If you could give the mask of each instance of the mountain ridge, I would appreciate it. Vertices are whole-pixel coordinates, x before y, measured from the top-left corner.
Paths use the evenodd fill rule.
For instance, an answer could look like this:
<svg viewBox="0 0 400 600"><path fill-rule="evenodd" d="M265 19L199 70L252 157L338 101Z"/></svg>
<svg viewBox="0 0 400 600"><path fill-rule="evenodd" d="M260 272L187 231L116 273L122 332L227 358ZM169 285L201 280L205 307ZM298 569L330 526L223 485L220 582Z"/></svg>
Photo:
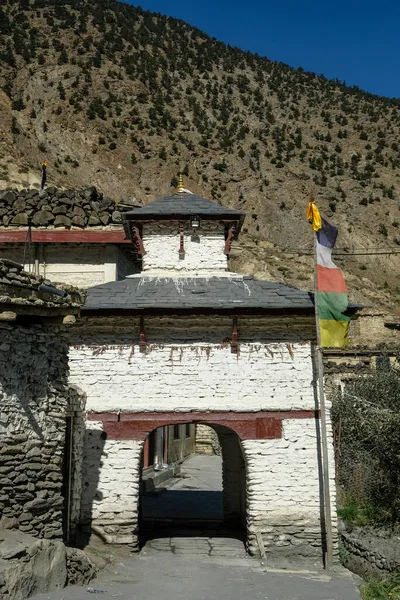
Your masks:
<svg viewBox="0 0 400 600"><path fill-rule="evenodd" d="M397 306L399 255L373 252L400 252L399 203L400 150L397 141L400 131L400 101L382 97L291 67L219 42L182 21L111 0L90 2L39 0L7 0L0 13L0 121L4 134L0 144L0 188L38 185L42 159L48 160L48 184L68 188L95 185L114 200L133 200L143 204L172 191L179 171L185 172L185 188L219 203L248 212L232 268L312 290L313 284L312 253L312 233L305 219L305 208L311 193L315 193L321 212L341 229L337 247L348 249L347 256L338 258L354 301ZM368 256L351 255L360 247Z"/></svg>

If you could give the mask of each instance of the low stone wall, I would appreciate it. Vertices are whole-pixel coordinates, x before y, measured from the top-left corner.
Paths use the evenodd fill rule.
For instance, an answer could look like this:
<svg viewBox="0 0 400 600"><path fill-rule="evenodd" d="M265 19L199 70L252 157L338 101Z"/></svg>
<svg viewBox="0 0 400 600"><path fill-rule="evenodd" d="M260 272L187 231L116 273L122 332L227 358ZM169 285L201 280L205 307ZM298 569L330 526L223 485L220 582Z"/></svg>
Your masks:
<svg viewBox="0 0 400 600"><path fill-rule="evenodd" d="M53 309L58 309L59 314L78 313L83 300L83 296L80 290L67 284L57 284L57 286L65 292L64 296L52 293L48 286L52 286L51 282L42 276L24 271L23 266L12 260L0 258L0 312L5 309L16 313L50 315L54 316L58 313Z"/></svg>
<svg viewBox="0 0 400 600"><path fill-rule="evenodd" d="M72 227L84 228L89 227L100 227L114 224L121 225L121 215L119 209L115 202L98 191L93 187L82 190L64 190L48 187L42 192L33 189L29 190L10 190L0 191L0 226L13 228L23 226L27 226L30 219L33 227L60 227L68 229Z"/></svg>
<svg viewBox="0 0 400 600"><path fill-rule="evenodd" d="M368 529L358 528L352 532L342 532L341 536L342 556L342 560L347 567L356 572L362 576L371 572L377 575L385 576L389 573L400 570L400 554L399 539L398 535L394 536L388 531L378 533Z"/></svg>
<svg viewBox="0 0 400 600"><path fill-rule="evenodd" d="M195 449L196 453L202 454L221 455L221 450L219 442L217 433L210 427L206 425L198 424L196 426L196 444Z"/></svg>

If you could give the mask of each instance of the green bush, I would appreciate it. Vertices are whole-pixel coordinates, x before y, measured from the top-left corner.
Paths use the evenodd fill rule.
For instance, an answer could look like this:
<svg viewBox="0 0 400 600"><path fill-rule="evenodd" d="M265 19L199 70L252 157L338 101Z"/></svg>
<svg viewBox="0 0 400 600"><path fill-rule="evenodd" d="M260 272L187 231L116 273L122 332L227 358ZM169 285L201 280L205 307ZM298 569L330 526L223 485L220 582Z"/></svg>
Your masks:
<svg viewBox="0 0 400 600"><path fill-rule="evenodd" d="M398 433L400 429L400 370L396 367L392 367L387 356L377 357L377 367L376 371L348 383L343 392L332 403L332 418L336 443L337 467L337 481L342 498L338 498L342 517L350 523L363 522L363 519L394 524L400 520L400 437Z"/></svg>

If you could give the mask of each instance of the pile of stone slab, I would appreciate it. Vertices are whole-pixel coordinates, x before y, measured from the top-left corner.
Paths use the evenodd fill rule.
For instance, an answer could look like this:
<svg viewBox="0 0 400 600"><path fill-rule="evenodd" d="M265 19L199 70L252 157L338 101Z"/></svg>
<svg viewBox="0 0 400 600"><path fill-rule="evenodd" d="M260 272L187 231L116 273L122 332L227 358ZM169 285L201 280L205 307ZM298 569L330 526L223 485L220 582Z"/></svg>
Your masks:
<svg viewBox="0 0 400 600"><path fill-rule="evenodd" d="M57 287L48 280L40 276L24 271L22 265L13 261L6 259L0 259L0 310L3 305L15 306L15 308L20 305L53 308L67 308L69 314L74 307L78 313L80 307L83 302L83 298L81 290L66 284L57 284Z"/></svg>
<svg viewBox="0 0 400 600"><path fill-rule="evenodd" d="M115 201L102 194L94 187L81 190L65 190L49 187L40 192L34 189L14 190L6 190L0 191L0 227L16 228L21 227L26 227L30 224L36 228L81 228L102 227L121 224L121 208L127 209L132 208L132 204L117 205Z"/></svg>
<svg viewBox="0 0 400 600"><path fill-rule="evenodd" d="M68 585L83 585L89 582L96 573L96 567L82 550L66 547L60 540L37 539L20 531L0 530L0 598L7 600L24 600L33 595L59 590Z"/></svg>

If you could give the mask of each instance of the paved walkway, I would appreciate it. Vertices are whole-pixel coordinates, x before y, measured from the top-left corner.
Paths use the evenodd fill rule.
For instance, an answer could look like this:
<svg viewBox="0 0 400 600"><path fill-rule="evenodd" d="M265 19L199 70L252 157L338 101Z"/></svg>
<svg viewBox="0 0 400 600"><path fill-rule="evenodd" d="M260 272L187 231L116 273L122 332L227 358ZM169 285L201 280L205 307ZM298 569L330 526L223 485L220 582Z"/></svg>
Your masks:
<svg viewBox="0 0 400 600"><path fill-rule="evenodd" d="M90 600L94 593L99 600L164 600L170 598L177 600L361 600L349 573L343 570L329 576L323 572L299 571L294 564L292 570L281 571L269 569L254 559L226 558L199 556L193 553L189 555L158 552L142 553L136 556L129 556L127 552L116 549L114 553L114 563L106 567L93 582L82 588L74 586L55 593L36 596L35 600Z"/></svg>
<svg viewBox="0 0 400 600"><path fill-rule="evenodd" d="M247 557L243 542L235 532L227 532L222 530L223 512L222 483L222 460L220 456L195 455L184 462L180 476L172 479L168 486L147 494L142 498L142 515L145 520L145 525L148 529L148 539L142 551L146 554L169 552L178 555ZM189 521L191 525L191 532L186 526ZM159 529L159 522L163 522L163 529ZM205 521L208 525L207 530L204 525ZM171 527L167 526L170 519Z"/></svg>
<svg viewBox="0 0 400 600"><path fill-rule="evenodd" d="M131 554L128 547L98 546L92 549L92 556L102 556L112 560L91 584L83 588L71 587L55 593L36 596L37 600L88 600L96 593L99 600L162 600L169 598L176 600L361 600L350 573L339 567L329 575L313 564L286 563L285 568L278 569L246 555L242 541L234 538L215 536L206 532L201 536L159 534L148 541L139 555ZM221 463L218 457L197 456L184 463L183 473L190 476L172 482L171 488L162 492L146 507L157 515L161 509L159 501L170 510L177 498L182 514L186 514L185 504L179 495L167 496L169 492L221 492ZM202 515L207 512L200 502L197 508ZM212 512L221 509L216 504L208 507ZM190 504L191 511L196 507L194 496Z"/></svg>
<svg viewBox="0 0 400 600"><path fill-rule="evenodd" d="M222 459L218 456L196 455L183 462L181 474L170 480L167 486L147 493L142 498L142 517L146 520L168 519L211 520L222 520L223 516L222 485Z"/></svg>

